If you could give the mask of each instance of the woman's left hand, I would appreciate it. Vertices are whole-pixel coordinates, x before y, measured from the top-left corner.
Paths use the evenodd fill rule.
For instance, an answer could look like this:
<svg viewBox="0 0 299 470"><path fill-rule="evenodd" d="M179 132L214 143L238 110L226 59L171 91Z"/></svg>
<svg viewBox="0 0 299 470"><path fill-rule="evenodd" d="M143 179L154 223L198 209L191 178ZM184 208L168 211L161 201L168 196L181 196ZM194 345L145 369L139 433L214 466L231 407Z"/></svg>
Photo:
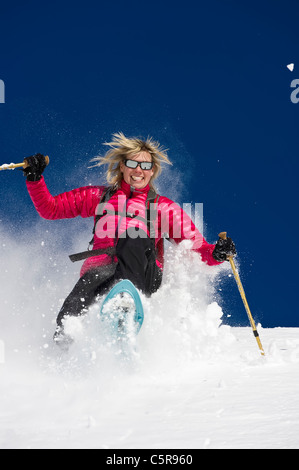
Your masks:
<svg viewBox="0 0 299 470"><path fill-rule="evenodd" d="M223 238L219 238L216 244L213 252L213 256L216 261L221 262L229 259L229 257L233 257L237 255L235 245L231 238L228 237L224 239Z"/></svg>

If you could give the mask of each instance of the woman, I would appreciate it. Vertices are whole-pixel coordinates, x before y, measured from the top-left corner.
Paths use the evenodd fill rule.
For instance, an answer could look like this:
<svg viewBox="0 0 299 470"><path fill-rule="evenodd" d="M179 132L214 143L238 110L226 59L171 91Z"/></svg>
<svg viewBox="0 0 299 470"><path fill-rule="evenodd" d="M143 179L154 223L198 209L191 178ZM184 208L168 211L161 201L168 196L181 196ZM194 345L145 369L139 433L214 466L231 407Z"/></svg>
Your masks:
<svg viewBox="0 0 299 470"><path fill-rule="evenodd" d="M77 260L86 258L81 269L79 281L64 302L57 318L57 328L53 338L59 345L70 341L63 329L64 320L67 316L84 314L97 297L107 291L117 280L128 279L146 295L150 295L158 289L162 281L163 263L163 240L165 236L176 244L188 239L192 241L192 247L208 265L217 265L236 253L232 239L220 240L215 245L207 243L185 212L176 204L168 198L155 194L154 181L161 172L161 163L170 164L166 151L150 137L145 140L137 138L128 138L121 133L113 135L112 141L105 144L110 148L104 157L95 157L98 166L108 164L107 177L108 187L100 186L92 186L82 187L53 197L49 192L42 174L46 166L45 156L39 154L26 158L29 166L23 171L27 177L27 187L34 205L41 217L52 220L75 217L79 215L83 217L94 217L95 224L92 250L74 255L70 259Z"/></svg>

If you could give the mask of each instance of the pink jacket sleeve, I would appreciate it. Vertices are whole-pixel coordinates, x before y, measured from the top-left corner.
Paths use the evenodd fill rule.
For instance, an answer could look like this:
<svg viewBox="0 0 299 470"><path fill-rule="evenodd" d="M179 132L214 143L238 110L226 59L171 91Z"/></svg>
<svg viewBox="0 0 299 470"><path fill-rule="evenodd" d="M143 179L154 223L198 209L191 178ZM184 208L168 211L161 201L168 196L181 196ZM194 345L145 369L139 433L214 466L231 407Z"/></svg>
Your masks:
<svg viewBox="0 0 299 470"><path fill-rule="evenodd" d="M72 218L79 216L86 217L94 216L96 207L103 189L102 187L94 186L87 186L76 189L54 196L51 195L42 176L40 180L36 182L26 182L27 188L30 196L37 211L41 217L51 220L59 219Z"/></svg>
<svg viewBox="0 0 299 470"><path fill-rule="evenodd" d="M208 243L196 227L191 219L180 206L169 199L162 196L159 201L159 209L161 212L161 233L165 232L168 233L170 239L176 243L180 243L184 240L190 240L193 242L192 249L200 254L203 261L211 266L222 264L215 260L212 253L216 245Z"/></svg>

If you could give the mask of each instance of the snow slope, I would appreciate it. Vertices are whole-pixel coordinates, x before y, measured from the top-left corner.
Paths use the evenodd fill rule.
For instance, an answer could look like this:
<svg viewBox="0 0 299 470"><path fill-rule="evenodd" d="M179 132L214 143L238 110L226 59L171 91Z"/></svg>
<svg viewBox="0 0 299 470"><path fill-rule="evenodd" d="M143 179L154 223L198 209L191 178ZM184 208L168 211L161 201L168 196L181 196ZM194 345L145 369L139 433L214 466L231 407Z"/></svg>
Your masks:
<svg viewBox="0 0 299 470"><path fill-rule="evenodd" d="M75 282L77 275L71 266L62 264L59 250L55 250L50 241L36 235L34 250L24 250L26 238L16 241L2 235L1 268L0 393L0 448L89 448L108 449L299 448L299 330L290 328L258 329L266 354L265 359L261 356L250 328L232 328L221 324L222 311L217 293L217 278L230 274L227 266L214 269L207 267L181 248L167 251L167 267L162 287L150 300L144 298L145 322L137 338L130 360L122 359L117 349L99 326L98 309L95 305L84 319L70 319L66 326L76 339L68 353L61 353L52 342L56 314L63 299Z"/></svg>

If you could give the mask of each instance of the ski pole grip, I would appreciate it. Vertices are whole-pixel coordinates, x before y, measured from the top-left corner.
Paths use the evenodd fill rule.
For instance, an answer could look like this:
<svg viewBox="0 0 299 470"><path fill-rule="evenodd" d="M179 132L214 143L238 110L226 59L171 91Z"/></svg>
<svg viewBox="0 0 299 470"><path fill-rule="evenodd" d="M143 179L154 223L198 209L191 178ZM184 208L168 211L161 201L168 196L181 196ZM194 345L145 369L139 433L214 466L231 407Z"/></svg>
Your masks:
<svg viewBox="0 0 299 470"><path fill-rule="evenodd" d="M28 167L29 166L27 161L25 159L22 165L24 169ZM49 157L47 156L45 156L45 162L48 167L49 161Z"/></svg>
<svg viewBox="0 0 299 470"><path fill-rule="evenodd" d="M226 240L227 238L227 232L220 232L222 233L218 233L220 234L218 235L220 239Z"/></svg>

